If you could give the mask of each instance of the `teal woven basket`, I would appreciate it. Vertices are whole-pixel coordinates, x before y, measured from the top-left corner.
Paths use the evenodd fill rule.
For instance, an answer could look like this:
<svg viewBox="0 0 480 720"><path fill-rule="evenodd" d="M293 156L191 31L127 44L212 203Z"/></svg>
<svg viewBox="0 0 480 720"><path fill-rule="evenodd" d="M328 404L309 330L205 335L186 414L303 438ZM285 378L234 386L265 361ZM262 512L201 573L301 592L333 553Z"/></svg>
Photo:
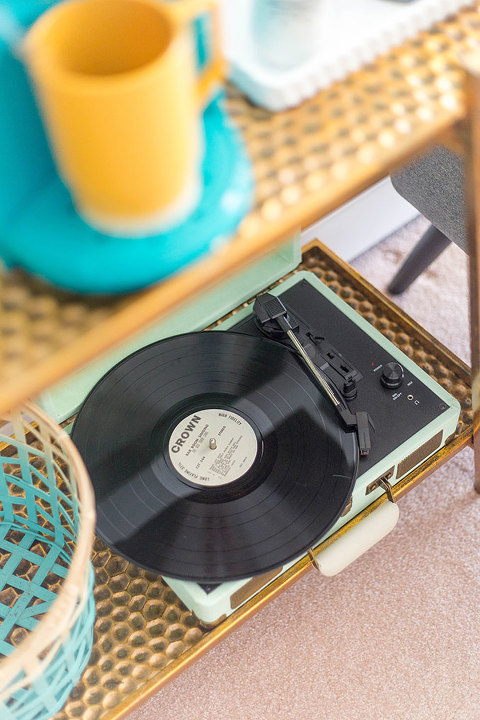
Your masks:
<svg viewBox="0 0 480 720"><path fill-rule="evenodd" d="M39 409L32 405L26 405L2 418L0 425L0 640L0 720L47 720L61 708L80 677L90 655L93 639L94 606L93 593L93 573L89 558L93 539L95 517L93 493L83 462L67 434Z"/></svg>

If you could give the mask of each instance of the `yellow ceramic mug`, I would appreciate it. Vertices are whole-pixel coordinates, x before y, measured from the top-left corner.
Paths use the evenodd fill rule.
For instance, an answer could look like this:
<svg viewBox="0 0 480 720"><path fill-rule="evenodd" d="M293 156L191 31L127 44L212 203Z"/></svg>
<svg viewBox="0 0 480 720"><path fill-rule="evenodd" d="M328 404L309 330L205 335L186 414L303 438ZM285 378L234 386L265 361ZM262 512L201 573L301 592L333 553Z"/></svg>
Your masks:
<svg viewBox="0 0 480 720"><path fill-rule="evenodd" d="M175 4L154 0L69 0L52 7L34 23L25 40L25 55L60 174L71 191L78 210L90 224L105 232L122 235L140 235L164 230L179 222L189 214L198 200L201 188L200 171L202 148L200 113L213 84L221 80L223 65L215 42L210 63L198 77L191 22L194 17L215 9L215 0L181 0Z"/></svg>

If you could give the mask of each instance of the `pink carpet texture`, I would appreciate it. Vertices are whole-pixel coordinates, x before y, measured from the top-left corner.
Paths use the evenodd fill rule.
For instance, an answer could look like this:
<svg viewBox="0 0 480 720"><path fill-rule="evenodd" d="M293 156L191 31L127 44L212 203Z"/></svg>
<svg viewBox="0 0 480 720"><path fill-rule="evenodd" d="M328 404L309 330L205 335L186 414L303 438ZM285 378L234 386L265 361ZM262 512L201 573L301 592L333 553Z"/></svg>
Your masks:
<svg viewBox="0 0 480 720"><path fill-rule="evenodd" d="M471 449L464 450L400 501L400 521L392 533L338 576L326 579L313 570L129 716L128 720L172 719L177 720L401 720L480 720L480 497L473 491L473 459ZM468 363L467 257L452 245L397 303ZM428 225L420 218L359 258L353 265L379 288L384 290L402 260Z"/></svg>

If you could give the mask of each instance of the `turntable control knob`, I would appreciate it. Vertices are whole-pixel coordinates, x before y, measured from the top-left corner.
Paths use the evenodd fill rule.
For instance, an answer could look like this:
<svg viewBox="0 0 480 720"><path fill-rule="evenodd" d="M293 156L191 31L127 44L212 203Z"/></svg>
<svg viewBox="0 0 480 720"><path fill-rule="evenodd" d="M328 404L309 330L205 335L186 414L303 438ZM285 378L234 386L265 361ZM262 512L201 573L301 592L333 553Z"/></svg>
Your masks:
<svg viewBox="0 0 480 720"><path fill-rule="evenodd" d="M381 378L380 379L383 386L388 389L396 389L401 386L404 378L404 374L402 366L398 363L394 362L388 362L383 366Z"/></svg>

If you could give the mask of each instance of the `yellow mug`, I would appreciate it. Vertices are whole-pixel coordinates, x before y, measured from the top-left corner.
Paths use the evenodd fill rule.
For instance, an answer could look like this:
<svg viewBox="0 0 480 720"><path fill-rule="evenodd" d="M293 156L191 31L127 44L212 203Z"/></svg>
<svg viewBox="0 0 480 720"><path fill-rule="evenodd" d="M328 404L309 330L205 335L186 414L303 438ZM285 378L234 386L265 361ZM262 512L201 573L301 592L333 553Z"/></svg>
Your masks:
<svg viewBox="0 0 480 720"><path fill-rule="evenodd" d="M201 190L202 137L200 115L213 86L221 81L224 67L218 50L216 0L181 0L172 4L155 0L67 0L46 11L30 28L24 42L24 56L34 87L59 172L72 195L79 212L89 224L104 232L124 236L152 234L170 228L188 216L198 201ZM212 57L207 67L198 75L191 20L208 11L212 12Z"/></svg>

